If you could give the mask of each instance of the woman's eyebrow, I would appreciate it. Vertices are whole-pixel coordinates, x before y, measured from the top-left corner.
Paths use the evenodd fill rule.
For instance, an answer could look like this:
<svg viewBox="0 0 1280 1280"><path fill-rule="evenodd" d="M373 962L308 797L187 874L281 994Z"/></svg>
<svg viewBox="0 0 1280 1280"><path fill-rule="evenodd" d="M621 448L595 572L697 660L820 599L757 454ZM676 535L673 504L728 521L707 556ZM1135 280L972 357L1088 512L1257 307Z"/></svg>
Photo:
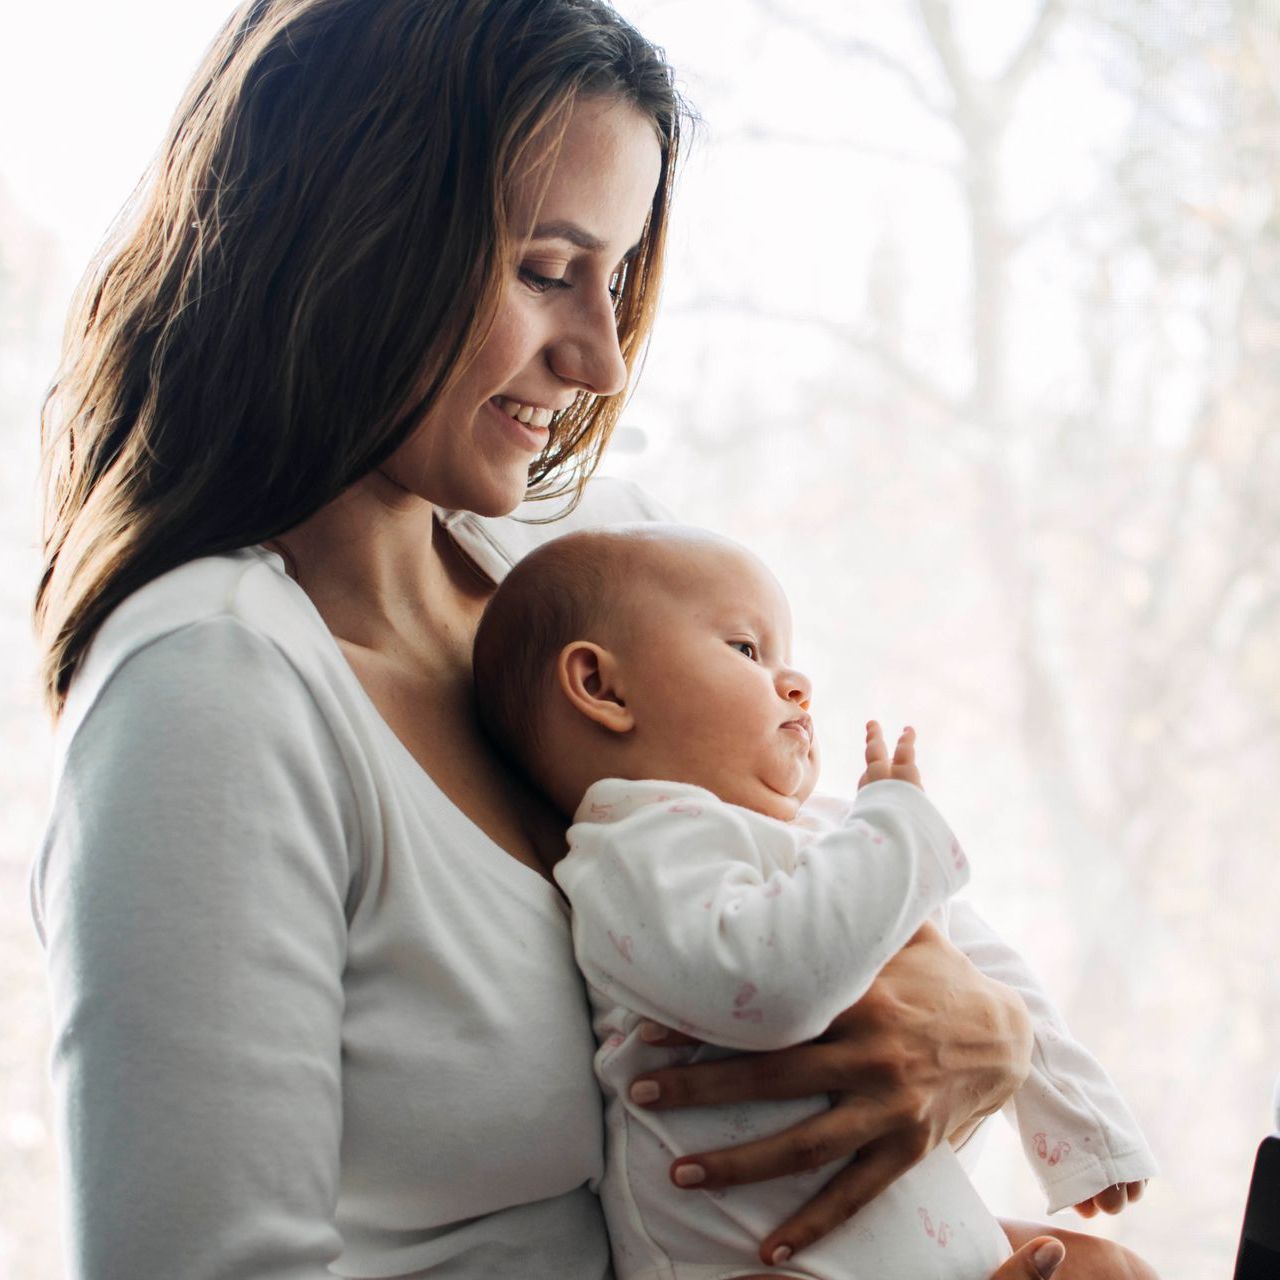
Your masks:
<svg viewBox="0 0 1280 1280"><path fill-rule="evenodd" d="M530 240L561 239L587 252L600 252L607 248L606 243L575 222L568 220L556 220L536 225L530 235ZM623 255L622 262L628 261L639 251L640 245L638 241Z"/></svg>

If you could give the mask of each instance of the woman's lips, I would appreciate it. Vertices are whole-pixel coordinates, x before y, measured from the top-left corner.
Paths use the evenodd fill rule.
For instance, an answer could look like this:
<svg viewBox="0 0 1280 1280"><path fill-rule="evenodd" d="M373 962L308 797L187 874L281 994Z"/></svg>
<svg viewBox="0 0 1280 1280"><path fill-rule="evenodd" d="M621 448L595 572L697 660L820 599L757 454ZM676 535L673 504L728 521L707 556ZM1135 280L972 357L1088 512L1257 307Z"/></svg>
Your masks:
<svg viewBox="0 0 1280 1280"><path fill-rule="evenodd" d="M553 414L548 410L540 411L546 416L546 425L539 425L536 420L525 422L513 416L501 406L516 403L500 397L493 397L487 402L486 406L503 426L508 434L522 447L531 452L539 452L546 447L550 434L550 420Z"/></svg>
<svg viewBox="0 0 1280 1280"><path fill-rule="evenodd" d="M505 396L496 396L492 398L499 409L509 416L525 425L530 425L536 428L549 427L556 411L546 407L523 402Z"/></svg>

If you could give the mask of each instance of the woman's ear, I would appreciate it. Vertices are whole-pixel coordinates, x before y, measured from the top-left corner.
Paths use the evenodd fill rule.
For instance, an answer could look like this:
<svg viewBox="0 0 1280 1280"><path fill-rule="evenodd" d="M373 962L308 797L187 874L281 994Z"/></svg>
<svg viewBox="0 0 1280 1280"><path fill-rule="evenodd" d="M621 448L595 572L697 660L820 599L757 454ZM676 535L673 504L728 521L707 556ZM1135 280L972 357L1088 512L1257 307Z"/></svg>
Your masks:
<svg viewBox="0 0 1280 1280"><path fill-rule="evenodd" d="M626 703L621 686L619 663L611 652L599 645L586 641L572 641L561 650L557 663L556 674L561 690L573 708L594 723L614 733L628 733L635 727L634 718Z"/></svg>

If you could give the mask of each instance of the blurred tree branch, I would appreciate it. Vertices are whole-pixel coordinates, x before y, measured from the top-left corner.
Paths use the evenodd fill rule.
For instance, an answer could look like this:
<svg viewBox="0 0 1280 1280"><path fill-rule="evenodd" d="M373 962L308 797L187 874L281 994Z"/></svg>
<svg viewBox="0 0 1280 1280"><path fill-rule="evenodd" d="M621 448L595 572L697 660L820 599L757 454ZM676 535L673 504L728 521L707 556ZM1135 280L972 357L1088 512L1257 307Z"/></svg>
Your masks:
<svg viewBox="0 0 1280 1280"><path fill-rule="evenodd" d="M868 62L884 71L904 85L918 104L929 113L946 118L946 109L937 99L933 90L906 61L895 53L869 41L837 32L799 12L784 0L753 0L753 6L760 15L777 26L803 35L816 43L829 53L852 62Z"/></svg>

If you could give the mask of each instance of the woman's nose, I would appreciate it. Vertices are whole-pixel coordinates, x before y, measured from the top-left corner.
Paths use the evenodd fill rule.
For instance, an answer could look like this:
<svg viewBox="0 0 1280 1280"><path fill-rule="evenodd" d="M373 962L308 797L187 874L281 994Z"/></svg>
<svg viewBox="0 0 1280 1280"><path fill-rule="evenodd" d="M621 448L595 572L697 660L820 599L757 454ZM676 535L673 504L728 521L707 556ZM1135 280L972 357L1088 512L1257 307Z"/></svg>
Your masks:
<svg viewBox="0 0 1280 1280"><path fill-rule="evenodd" d="M602 296L585 302L573 328L560 336L553 346L551 357L552 369L562 380L598 396L611 396L624 389L627 382L627 369L621 352L612 295L605 292Z"/></svg>

